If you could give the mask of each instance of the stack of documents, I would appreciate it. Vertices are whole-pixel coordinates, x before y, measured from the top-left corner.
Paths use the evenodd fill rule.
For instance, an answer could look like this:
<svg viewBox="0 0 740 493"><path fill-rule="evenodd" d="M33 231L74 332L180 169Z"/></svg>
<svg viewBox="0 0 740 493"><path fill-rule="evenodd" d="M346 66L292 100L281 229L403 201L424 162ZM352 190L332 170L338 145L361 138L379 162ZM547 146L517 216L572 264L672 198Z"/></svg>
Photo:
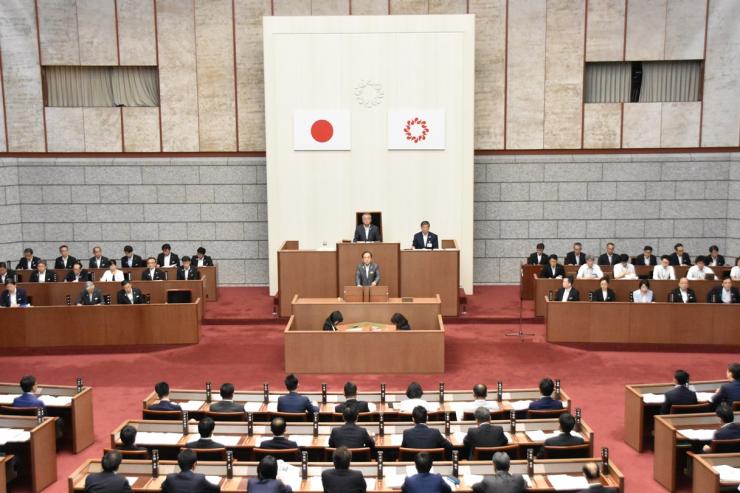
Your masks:
<svg viewBox="0 0 740 493"><path fill-rule="evenodd" d="M719 465L714 467L715 471L720 475L720 481L725 482L736 482L740 481L740 468L735 467L727 465Z"/></svg>
<svg viewBox="0 0 740 493"><path fill-rule="evenodd" d="M38 398L47 406L69 406L72 402L72 398L69 396L60 396L42 395Z"/></svg>
<svg viewBox="0 0 740 493"><path fill-rule="evenodd" d="M540 430L533 430L529 431L524 432L528 438L534 442L543 442L549 438L552 438L560 435L560 431L547 432Z"/></svg>
<svg viewBox="0 0 740 493"><path fill-rule="evenodd" d="M213 436L212 438L215 442L223 444L224 446L231 447L238 445L242 437L239 435L222 435L218 436Z"/></svg>
<svg viewBox="0 0 740 493"><path fill-rule="evenodd" d="M13 403L14 399L20 396L20 394L4 394L0 395L0 405L10 405Z"/></svg>
<svg viewBox="0 0 740 493"><path fill-rule="evenodd" d="M532 400L522 400L518 401L514 401L510 403L512 408L517 411L520 411L528 409L530 404L531 404Z"/></svg>
<svg viewBox="0 0 740 493"><path fill-rule="evenodd" d="M581 476L572 476L564 474L560 474L558 475L547 475L547 479L555 490L574 490L589 489L589 484L585 477Z"/></svg>
<svg viewBox="0 0 740 493"><path fill-rule="evenodd" d="M715 430L711 429L679 429L679 433L685 437L690 440L705 441L711 441L713 437Z"/></svg>
<svg viewBox="0 0 740 493"><path fill-rule="evenodd" d="M203 405L206 401L189 400L191 401L181 402L179 404L182 410L190 412L199 410Z"/></svg>
<svg viewBox="0 0 740 493"><path fill-rule="evenodd" d="M712 399L715 394L711 392L697 392L697 398L698 402L711 402Z"/></svg>
<svg viewBox="0 0 740 493"><path fill-rule="evenodd" d="M665 400L665 396L666 395L662 394L647 393L642 395L644 403L649 404L662 404Z"/></svg>
<svg viewBox="0 0 740 493"><path fill-rule="evenodd" d="M180 433L152 432L138 432L136 438L136 443L139 445L177 445L181 440L183 435Z"/></svg>
<svg viewBox="0 0 740 493"><path fill-rule="evenodd" d="M22 429L6 428L0 428L0 445L3 445L8 442L25 442L30 440L30 431L26 431Z"/></svg>

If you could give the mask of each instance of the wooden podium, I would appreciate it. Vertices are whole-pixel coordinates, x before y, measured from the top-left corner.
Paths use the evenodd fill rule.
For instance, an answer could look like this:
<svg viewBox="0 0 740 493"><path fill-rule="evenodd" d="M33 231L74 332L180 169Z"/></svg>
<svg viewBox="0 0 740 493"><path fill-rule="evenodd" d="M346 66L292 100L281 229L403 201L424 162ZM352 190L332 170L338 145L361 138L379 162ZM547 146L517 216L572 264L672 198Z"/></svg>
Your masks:
<svg viewBox="0 0 740 493"><path fill-rule="evenodd" d="M375 303L380 302L388 302L389 298L389 290L387 286L345 286L343 290L343 295L341 298L346 302L371 302Z"/></svg>
<svg viewBox="0 0 740 493"><path fill-rule="evenodd" d="M388 288L390 297L399 297L399 255L400 247L399 243L337 243L337 273L339 286L355 285L355 276L357 267L362 260L363 252L368 251L373 255L373 261L380 266L380 283Z"/></svg>

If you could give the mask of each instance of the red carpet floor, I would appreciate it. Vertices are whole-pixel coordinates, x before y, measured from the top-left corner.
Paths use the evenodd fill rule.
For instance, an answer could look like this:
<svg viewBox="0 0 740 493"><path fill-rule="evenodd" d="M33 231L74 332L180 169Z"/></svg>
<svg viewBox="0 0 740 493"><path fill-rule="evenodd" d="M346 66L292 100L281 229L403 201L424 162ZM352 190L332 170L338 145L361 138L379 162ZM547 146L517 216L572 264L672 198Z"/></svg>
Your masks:
<svg viewBox="0 0 740 493"><path fill-rule="evenodd" d="M609 446L613 460L625 474L628 493L646 493L666 491L652 480L652 453L637 454L623 443L624 384L670 380L674 368L686 368L696 380L722 378L728 361L737 359L737 354L713 354L682 352L596 351L548 344L543 340L544 328L541 324L526 325L524 329L537 335L522 342L505 336L506 332L517 329L515 324L449 324L446 342L446 371L444 375L421 375L413 377L431 389L443 380L449 389L467 388L480 381L495 385L500 378L506 387L532 387L545 375L561 379L563 388L583 410L583 419L594 428L597 447ZM56 493L66 491L66 478L84 459L99 456L101 449L109 443L110 431L126 419L140 417L141 402L156 381L166 378L174 388L201 388L208 379L217 386L224 381L234 382L238 389L257 389L267 381L275 390L281 387L283 375L282 325L277 323L252 326L220 325L204 326L201 344L195 346L115 353L57 351L53 354L7 355L0 358L0 381L17 381L22 374L33 373L42 382L73 385L76 376L82 376L94 389L96 443L78 455L63 452L58 455L59 479L47 492ZM252 315L267 320L271 315L271 302L265 289L221 289L221 301L208 307L206 317L218 317L222 304L237 317L249 304ZM413 376L363 375L304 376L301 381L304 388L318 388L321 382L328 382L330 390L338 390L347 378L352 378L363 389L375 388L384 381L390 389L404 389ZM487 304L501 303L518 312L517 287L480 288L468 308L484 316L496 316L495 310L483 311Z"/></svg>

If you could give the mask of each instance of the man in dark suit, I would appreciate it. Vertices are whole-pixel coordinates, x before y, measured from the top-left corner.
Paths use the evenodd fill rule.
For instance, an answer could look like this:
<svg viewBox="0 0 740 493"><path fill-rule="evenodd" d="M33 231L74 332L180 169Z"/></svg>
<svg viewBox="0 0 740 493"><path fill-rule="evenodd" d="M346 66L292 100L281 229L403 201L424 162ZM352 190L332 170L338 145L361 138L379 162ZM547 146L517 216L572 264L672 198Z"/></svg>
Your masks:
<svg viewBox="0 0 740 493"><path fill-rule="evenodd" d="M0 306L5 307L12 307L25 306L29 305L28 298L24 289L17 287L14 279L7 279L5 283L5 289L0 296Z"/></svg>
<svg viewBox="0 0 740 493"><path fill-rule="evenodd" d="M498 452L493 455L493 461L495 472L494 476L484 478L481 482L474 484L472 488L473 493L524 493L527 487L524 478L520 475L512 475L509 473L510 465L510 458L507 453Z"/></svg>
<svg viewBox="0 0 740 493"><path fill-rule="evenodd" d="M19 261L16 266L16 270L24 269L29 270L36 269L38 263L41 259L33 255L33 249L27 248L23 251L24 255Z"/></svg>
<svg viewBox="0 0 740 493"><path fill-rule="evenodd" d="M345 402L338 404L335 408L335 413L342 413L346 407L353 407L357 410L357 414L362 413L370 412L369 406L367 402L359 400L357 400L357 385L352 382L346 382L344 386L344 390Z"/></svg>
<svg viewBox="0 0 740 493"><path fill-rule="evenodd" d="M415 466L418 474L407 476L401 488L401 493L451 493L451 488L440 474L434 474L430 473L433 463L431 456L425 452L419 452L415 458Z"/></svg>
<svg viewBox="0 0 740 493"><path fill-rule="evenodd" d="M565 265L574 265L579 266L583 265L586 261L586 254L582 252L582 245L579 241L573 244L573 251L567 253L564 261Z"/></svg>
<svg viewBox="0 0 740 493"><path fill-rule="evenodd" d="M180 411L181 409L180 405L172 402L169 400L170 388L167 382L162 381L155 384L154 390L158 397L158 402L153 404L149 405L148 409L158 411Z"/></svg>
<svg viewBox="0 0 740 493"><path fill-rule="evenodd" d="M372 253L366 250L362 255L362 262L357 266L355 279L357 286L375 286L379 284L381 278L380 275L380 270L378 264L374 263L373 260Z"/></svg>
<svg viewBox="0 0 740 493"><path fill-rule="evenodd" d="M69 250L67 245L61 245L59 248L60 256L55 259L54 269L71 269L73 264L78 260L74 257L69 255Z"/></svg>
<svg viewBox="0 0 740 493"><path fill-rule="evenodd" d="M220 487L209 482L203 474L199 474L194 472L197 460L196 452L189 450L182 450L178 455L178 464L181 472L177 473L168 474L161 487L162 493L216 493L220 492Z"/></svg>
<svg viewBox="0 0 740 493"><path fill-rule="evenodd" d="M305 412L311 415L319 412L318 406L313 404L307 397L300 394L297 391L299 383L297 376L293 374L288 374L284 381L286 388L289 393L278 398L278 412L285 412L296 413Z"/></svg>
<svg viewBox="0 0 740 493"><path fill-rule="evenodd" d="M549 446L566 446L583 444L584 440L581 436L573 435L572 432L575 426L575 418L569 413L565 412L559 416L559 422L561 433L557 436L545 440L544 445Z"/></svg>
<svg viewBox="0 0 740 493"><path fill-rule="evenodd" d="M633 265L638 266L657 266L657 257L653 253L653 249L650 245L646 245L643 250L643 254L638 256L634 257L633 261Z"/></svg>
<svg viewBox="0 0 740 493"><path fill-rule="evenodd" d="M660 414L669 414L673 405L688 405L697 403L697 399L696 392L689 389L689 375L686 371L679 369L674 373L674 379L675 387L663 395L665 399L661 407Z"/></svg>
<svg viewBox="0 0 740 493"><path fill-rule="evenodd" d="M196 268L208 266L214 266L211 256L206 255L206 249L203 247L199 247L195 256L191 258L194 267Z"/></svg>
<svg viewBox="0 0 740 493"><path fill-rule="evenodd" d="M712 303L740 303L740 292L737 287L732 286L732 280L728 277L722 280L722 286L717 286L710 290L707 295L707 302Z"/></svg>
<svg viewBox="0 0 740 493"><path fill-rule="evenodd" d="M685 252L684 247L682 243L677 243L674 247L674 253L669 255L670 265L675 266L684 265L691 266L691 259L688 253Z"/></svg>
<svg viewBox="0 0 740 493"><path fill-rule="evenodd" d="M161 246L162 252L158 255L157 260L157 265L162 268L179 267L180 263L179 258L177 254L172 253L170 244L166 243Z"/></svg>
<svg viewBox="0 0 740 493"><path fill-rule="evenodd" d="M127 451L144 451L148 450L144 447L138 447L136 444L137 429L131 425L126 425L121 429L120 433L121 445L115 447L120 450Z"/></svg>
<svg viewBox="0 0 740 493"><path fill-rule="evenodd" d="M735 422L734 413L731 406L726 403L723 403L717 407L716 412L722 423L721 427L715 431L713 438L715 440L735 440L740 439L740 422Z"/></svg>
<svg viewBox="0 0 740 493"><path fill-rule="evenodd" d="M731 405L735 402L740 401L740 363L733 363L728 366L727 377L731 382L722 385L712 399L713 404L718 405L723 402Z"/></svg>
<svg viewBox="0 0 740 493"><path fill-rule="evenodd" d="M92 281L87 281L85 284L85 288L80 294L77 299L76 303L78 306L87 305L98 305L103 304L104 300L102 291L98 288L97 289Z"/></svg>
<svg viewBox="0 0 740 493"><path fill-rule="evenodd" d="M102 472L96 473L88 474L85 480L85 493L118 493L131 492L132 490L126 477L116 473L122 460L122 456L120 452L113 450L106 453L101 462Z"/></svg>
<svg viewBox="0 0 740 493"><path fill-rule="evenodd" d="M706 263L709 266L725 266L725 257L719 254L719 250L717 245L713 245L709 247L709 256L705 257Z"/></svg>
<svg viewBox="0 0 740 493"><path fill-rule="evenodd" d="M375 442L366 429L361 427L356 424L357 418L357 412L354 407L350 406L344 409L343 413L344 425L337 427L333 427L328 442L330 448L336 448L342 446L352 449L355 448L363 448L367 447L374 451L375 447Z"/></svg>
<svg viewBox="0 0 740 493"><path fill-rule="evenodd" d="M210 404L209 410L215 412L245 412L244 406L233 401L235 389L234 385L231 383L223 383L220 388L220 395L222 399L221 401Z"/></svg>
<svg viewBox="0 0 740 493"><path fill-rule="evenodd" d="M430 223L427 221L421 221L421 231L416 233L413 238L412 245L413 249L437 249L439 248L437 235L430 232Z"/></svg>
<svg viewBox="0 0 740 493"><path fill-rule="evenodd" d="M150 256L147 260L147 268L142 272L141 279L144 280L151 281L166 280L166 275L161 269L157 268L157 260Z"/></svg>
<svg viewBox="0 0 740 493"><path fill-rule="evenodd" d="M200 276L196 268L191 265L191 258L185 255L182 259L182 265L177 268L177 280L196 280L200 278Z"/></svg>
<svg viewBox="0 0 740 493"><path fill-rule="evenodd" d="M248 478L247 491L250 493L292 493L293 491L289 485L285 485L281 480L277 479L278 467L277 460L271 456L265 456L260 461L257 468L257 478Z"/></svg>
<svg viewBox="0 0 740 493"><path fill-rule="evenodd" d="M121 268L129 268L142 267L143 265L142 257L133 253L133 247L127 244L124 248L124 254L121 258Z"/></svg>
<svg viewBox="0 0 740 493"><path fill-rule="evenodd" d="M6 262L0 262L0 286L5 285L5 282L10 279L15 280L15 272L11 270L8 270Z"/></svg>
<svg viewBox="0 0 740 493"><path fill-rule="evenodd" d="M615 253L615 245L612 241L606 244L606 252L600 255L598 259L598 265L609 265L613 266L621 262L621 256Z"/></svg>
<svg viewBox="0 0 740 493"><path fill-rule="evenodd" d="M509 444L502 427L491 424L491 420L490 411L484 407L478 407L474 413L477 424L477 427L469 428L463 442L465 452L463 453L469 460L473 460L473 452L476 447L497 447Z"/></svg>
<svg viewBox="0 0 740 493"><path fill-rule="evenodd" d="M546 377L540 381L539 386L541 397L537 400L532 401L529 406L529 410L554 410L563 408L563 402L557 399L553 399L552 395L554 391L555 387L554 381L550 378Z"/></svg>
<svg viewBox="0 0 740 493"><path fill-rule="evenodd" d="M422 406L416 406L412 412L412 418L414 423L414 427L404 430L401 447L423 449L444 448L446 455L450 456L452 449L452 444L442 435L440 431L427 425L427 410Z"/></svg>
<svg viewBox="0 0 740 493"><path fill-rule="evenodd" d="M361 471L349 470L352 455L350 450L345 447L338 447L333 454L333 459L334 469L327 469L323 471L321 476L324 493L365 493L367 488L365 480Z"/></svg>
<svg viewBox="0 0 740 493"><path fill-rule="evenodd" d="M121 281L122 289L118 291L117 296L117 304L145 304L145 299L140 289L131 286L130 282L127 280Z"/></svg>
<svg viewBox="0 0 740 493"><path fill-rule="evenodd" d="M72 264L72 269L66 275L64 281L67 282L85 282L89 280L89 276L87 270L82 268L82 264L79 260Z"/></svg>
<svg viewBox="0 0 740 493"><path fill-rule="evenodd" d="M609 286L609 281L608 277L603 277L600 281L600 288L595 290L591 292L591 301L596 302L612 302L616 301L616 296L613 290Z"/></svg>
<svg viewBox="0 0 740 493"><path fill-rule="evenodd" d="M45 408L45 404L37 396L38 388L36 378L32 375L24 375L20 381L20 387L23 393L12 401L12 407L28 407Z"/></svg>
<svg viewBox="0 0 740 493"><path fill-rule="evenodd" d="M280 450L299 448L296 442L285 438L284 436L286 429L286 423L284 419L280 417L276 417L272 419L270 427L273 435L273 439L264 440L260 443L259 448L268 449L282 449Z"/></svg>
<svg viewBox="0 0 740 493"><path fill-rule="evenodd" d="M694 290L689 288L689 282L687 278L684 277L679 280L679 287L675 289L670 292L668 297L668 301L672 303L696 303L697 299Z"/></svg>
<svg viewBox="0 0 740 493"><path fill-rule="evenodd" d="M364 213L362 216L362 224L357 225L354 235L353 242L377 242L381 241L381 236L378 227L372 224L372 216L368 213Z"/></svg>
<svg viewBox="0 0 740 493"><path fill-rule="evenodd" d="M215 428L215 423L213 419L209 417L203 417L198 424L198 430L200 437L199 439L186 444L186 447L198 449L211 449L224 448L224 445L214 441L212 438L213 432Z"/></svg>
<svg viewBox="0 0 740 493"><path fill-rule="evenodd" d="M562 287L557 291L555 301L568 302L579 301L580 297L579 292L572 286L573 280L572 276L565 276L562 281Z"/></svg>
<svg viewBox="0 0 740 493"><path fill-rule="evenodd" d="M102 255L102 250L100 246L95 246L93 249L93 256L89 260L89 268L91 269L95 268L100 269L105 269L110 266L109 259Z"/></svg>
<svg viewBox="0 0 740 493"><path fill-rule="evenodd" d="M589 483L589 488L581 490L577 493L616 493L615 488L608 488L602 485L600 469L597 463L592 462L584 465L582 470L586 479Z"/></svg>
<svg viewBox="0 0 740 493"><path fill-rule="evenodd" d="M565 271L563 266L558 263L558 256L555 254L551 254L548 259L548 265L544 266L541 271L539 275L540 278L561 278L565 276Z"/></svg>
<svg viewBox="0 0 740 493"><path fill-rule="evenodd" d="M549 257L544 251L545 247L544 243L539 242L536 246L536 252L533 253L528 257L527 262L528 265L547 265Z"/></svg>
<svg viewBox="0 0 740 493"><path fill-rule="evenodd" d="M56 273L53 272L47 269L46 261L41 260L37 265L37 269L33 271L31 275L30 282L37 283L56 282L57 278Z"/></svg>

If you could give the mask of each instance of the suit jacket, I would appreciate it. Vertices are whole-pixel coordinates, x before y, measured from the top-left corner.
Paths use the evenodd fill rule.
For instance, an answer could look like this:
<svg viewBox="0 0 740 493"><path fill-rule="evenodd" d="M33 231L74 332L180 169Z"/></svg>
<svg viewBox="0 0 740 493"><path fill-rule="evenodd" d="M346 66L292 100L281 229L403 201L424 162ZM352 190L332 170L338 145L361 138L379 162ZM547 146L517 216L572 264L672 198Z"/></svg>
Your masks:
<svg viewBox="0 0 740 493"><path fill-rule="evenodd" d="M485 478L479 483L473 485L472 489L474 493L523 493L526 489L526 483L524 479L521 475L511 475L509 472L499 471L494 476Z"/></svg>
<svg viewBox="0 0 740 493"><path fill-rule="evenodd" d="M167 400L152 404L148 408L149 410L162 411L180 411L181 409L180 405Z"/></svg>
<svg viewBox="0 0 740 493"><path fill-rule="evenodd" d="M675 266L679 265L679 261L678 256L675 252L670 255L669 256L670 261L670 265ZM682 256L683 261L683 265L692 265L690 257L688 253L684 252Z"/></svg>
<svg viewBox="0 0 740 493"><path fill-rule="evenodd" d="M598 265L609 265L613 266L619 263L620 263L620 255L615 252L612 256L611 262L610 262L607 254L605 253L600 255L597 262Z"/></svg>
<svg viewBox="0 0 740 493"><path fill-rule="evenodd" d="M707 303L722 303L722 293L723 289L722 286L717 286L708 292L707 297ZM730 289L731 303L740 303L740 290L733 286Z"/></svg>
<svg viewBox="0 0 740 493"><path fill-rule="evenodd" d="M644 254L637 255L639 256L634 257L632 261L633 265L647 265L654 266L658 265L657 258L655 255L650 255L649 260L648 258L648 263L645 263L645 259Z"/></svg>
<svg viewBox="0 0 740 493"><path fill-rule="evenodd" d="M178 267L180 266L180 262L179 258L176 254L171 252L170 255L170 265L174 265ZM163 266L165 254L161 253L157 255L157 264L161 267Z"/></svg>
<svg viewBox="0 0 740 493"><path fill-rule="evenodd" d="M56 282L57 278L57 274L49 270L46 270L43 275L45 282ZM31 273L30 282L34 282L36 283L40 282L42 275L36 270Z"/></svg>
<svg viewBox="0 0 740 493"><path fill-rule="evenodd" d="M60 256L55 259L54 269L71 269L73 265L77 260L76 258L68 255L66 265L62 256Z"/></svg>
<svg viewBox="0 0 740 493"><path fill-rule="evenodd" d="M264 440L260 443L259 448L270 449L277 449L281 450L288 449L297 449L298 447L297 443L293 441L289 440L282 436L277 436L268 440Z"/></svg>
<svg viewBox="0 0 740 493"><path fill-rule="evenodd" d="M592 291L592 297L591 301L598 302L611 302L616 301L616 296L613 290L607 287L607 294L606 299L604 299L603 292L601 288Z"/></svg>
<svg viewBox="0 0 740 493"><path fill-rule="evenodd" d="M181 471L183 472L168 474L165 480L162 484L161 489L163 493L216 493L220 492L220 487L207 481L205 475L196 473L192 471Z"/></svg>
<svg viewBox="0 0 740 493"><path fill-rule="evenodd" d="M529 410L554 410L563 408L563 402L559 400L553 398L549 396L542 396L540 399L532 401L529 406Z"/></svg>
<svg viewBox="0 0 740 493"><path fill-rule="evenodd" d="M568 301L579 301L580 297L579 293L575 288L571 287L568 298ZM565 289L561 287L556 294L555 301L561 301L565 291Z"/></svg>
<svg viewBox="0 0 740 493"><path fill-rule="evenodd" d="M380 273L379 265L373 262L369 264L369 275L366 275L364 264L360 263L357 268L355 277L356 281L356 285L361 286L370 286L374 281L378 286L381 278Z"/></svg>
<svg viewBox="0 0 740 493"><path fill-rule="evenodd" d="M186 443L186 448L205 449L215 449L224 448L224 445L211 439L198 438L200 439Z"/></svg>
<svg viewBox="0 0 740 493"><path fill-rule="evenodd" d="M565 265L576 265L576 258L575 251L572 251L566 254L565 261L564 260ZM586 263L586 254L582 252L578 255L579 261L578 266L582 265Z"/></svg>
<svg viewBox="0 0 740 493"><path fill-rule="evenodd" d="M288 412L293 413L306 412L310 414L316 413L320 410L312 404L308 397L302 395L295 392L289 392L289 393L278 398L278 412Z"/></svg>
<svg viewBox="0 0 740 493"><path fill-rule="evenodd" d="M124 444L116 446L117 451L118 450L127 451L147 451L149 450L145 447L141 447L134 445L136 444L130 445L122 445Z"/></svg>
<svg viewBox="0 0 740 493"><path fill-rule="evenodd" d="M203 260L204 263L203 266L212 266L214 265L211 257L207 255L204 255ZM191 258L192 263L193 267L197 268L198 266L198 259L197 255L193 255Z"/></svg>
<svg viewBox="0 0 740 493"><path fill-rule="evenodd" d="M422 232L418 232L414 235L412 244L413 248L418 249L425 249L430 248L425 244L424 244ZM438 236L430 231L428 234L427 243L431 243L431 250L432 249L439 249L438 240Z"/></svg>
<svg viewBox="0 0 740 493"><path fill-rule="evenodd" d="M33 393L27 392L29 393L24 393L18 397L15 398L12 405L14 407L31 407L44 408L45 404L37 397Z"/></svg>
<svg viewBox="0 0 740 493"><path fill-rule="evenodd" d="M208 410L215 412L245 412L244 404L239 404L232 401L219 401L211 404Z"/></svg>
<svg viewBox="0 0 740 493"><path fill-rule="evenodd" d="M154 272L153 276L150 275L150 270L146 269L142 272L141 279L149 281L160 280L165 280L165 272L157 268Z"/></svg>
<svg viewBox="0 0 740 493"><path fill-rule="evenodd" d="M719 266L724 266L725 264L725 260L724 256L718 254L716 259L717 261L716 265ZM712 257L710 256L706 256L708 257L705 257L707 266L712 266L711 261L712 261Z"/></svg>
<svg viewBox="0 0 740 493"><path fill-rule="evenodd" d="M580 491L576 493L616 493L617 490L613 488L602 486L604 485L598 484L599 485L594 484L587 489L580 490Z"/></svg>
<svg viewBox="0 0 740 493"><path fill-rule="evenodd" d="M132 490L125 476L119 475L113 472L101 472L88 475L85 481L85 493L116 493L131 492Z"/></svg>
<svg viewBox="0 0 740 493"><path fill-rule="evenodd" d="M354 399L347 399L344 403L338 404L335 408L335 413L343 413L345 408L348 406L352 406L356 409L358 413L370 412L369 407L367 402Z"/></svg>
<svg viewBox="0 0 740 493"><path fill-rule="evenodd" d="M77 299L76 303L83 305L96 305L103 304L104 300L102 291L98 288L94 288L91 301L89 294L86 289L83 289Z"/></svg>
<svg viewBox="0 0 740 493"><path fill-rule="evenodd" d="M540 278L550 278L565 277L565 269L561 264L557 264L555 268L554 274L551 267L548 263L548 265L544 265L539 275Z"/></svg>
<svg viewBox="0 0 740 493"><path fill-rule="evenodd" d="M77 279L74 272L70 270L66 275L64 279L65 282L86 282L89 278L88 271L83 268L80 272L80 277L81 278Z"/></svg>
<svg viewBox="0 0 740 493"><path fill-rule="evenodd" d="M440 474L424 473L419 473L414 475L406 477L402 486L401 491L403 493L451 493L451 488Z"/></svg>
<svg viewBox="0 0 740 493"><path fill-rule="evenodd" d="M261 480L257 478L249 478L247 486L247 491L250 493L292 493L292 489L289 485L285 485L281 480L275 479L265 479Z"/></svg>
<svg viewBox="0 0 740 493"><path fill-rule="evenodd" d="M428 449L437 448L444 448L447 453L451 452L452 448L452 444L443 436L439 430L431 428L424 424L416 424L414 427L404 430L402 443L401 447L408 448Z"/></svg>
<svg viewBox="0 0 740 493"><path fill-rule="evenodd" d="M682 303L683 298L682 297L680 288L676 288L669 293L668 300L669 302ZM696 303L697 299L694 290L689 288L687 291L688 299L687 303Z"/></svg>
<svg viewBox="0 0 740 493"><path fill-rule="evenodd" d="M324 493L365 493L367 488L365 480L361 471L346 469L337 469L335 468L322 471L322 484L324 489Z"/></svg>
<svg viewBox="0 0 740 493"><path fill-rule="evenodd" d="M496 447L503 446L508 444L508 440L505 435L502 427L488 423L484 423L477 427L469 428L463 442L466 457L471 460L473 459L473 449L477 447Z"/></svg>
<svg viewBox="0 0 740 493"><path fill-rule="evenodd" d="M119 304L145 304L145 300L142 294L140 289L133 287L132 290L133 299L133 303L131 301L128 297L123 289L119 290L117 294L117 303Z"/></svg>
<svg viewBox="0 0 740 493"><path fill-rule="evenodd" d="M369 434L366 429L355 424L346 423L339 427L333 427L329 439L329 448L336 448L342 446L349 448L361 448L368 447L372 450L376 447L373 439Z"/></svg>
<svg viewBox="0 0 740 493"><path fill-rule="evenodd" d="M740 423L736 422L733 423L725 424L714 433L713 439L718 440L731 440L740 439Z"/></svg>
<svg viewBox="0 0 740 493"><path fill-rule="evenodd" d="M736 401L740 401L740 380L733 380L733 381L722 385L717 393L713 397L712 402L716 405L718 405L724 401L730 405Z"/></svg>
<svg viewBox="0 0 740 493"><path fill-rule="evenodd" d="M33 256L30 264L27 258L22 257L17 264L15 268L16 270L21 269L36 269L39 261L41 260L39 257Z"/></svg>
<svg viewBox="0 0 740 493"><path fill-rule="evenodd" d="M107 268L106 269L110 266L110 262L108 258L104 256L101 256L101 263L100 267L98 267L96 260L94 256L89 259L89 268Z"/></svg>
<svg viewBox="0 0 740 493"><path fill-rule="evenodd" d="M15 280L16 279L16 275L15 271L7 269L5 274L4 276L0 276L0 286L4 286L6 280L11 279Z"/></svg>
<svg viewBox="0 0 740 493"><path fill-rule="evenodd" d="M543 445L552 446L564 446L579 445L584 443L584 439L580 436L575 436L570 434L560 433L558 436L546 439Z"/></svg>
<svg viewBox="0 0 740 493"><path fill-rule="evenodd" d="M195 267L191 266L190 269L186 270L182 267L177 267L177 280L196 280L200 278L200 275Z"/></svg>
<svg viewBox="0 0 740 493"><path fill-rule="evenodd" d="M29 303L28 298L24 289L20 288L16 288L16 298L18 305L28 305ZM0 296L0 306L5 307L10 307L10 294L7 289L2 292Z"/></svg>
<svg viewBox="0 0 740 493"><path fill-rule="evenodd" d="M665 393L665 400L661 407L660 414L669 414L672 405L676 404L680 405L697 404L697 397L695 392L684 386L676 386L675 388Z"/></svg>
<svg viewBox="0 0 740 493"><path fill-rule="evenodd" d="M378 227L372 224L369 227L367 238L365 234L365 229L363 224L359 224L356 228L354 235L353 242L376 241L381 241L381 236Z"/></svg>
<svg viewBox="0 0 740 493"><path fill-rule="evenodd" d="M548 265L549 257L546 253L543 252L542 257L538 263L537 258L537 253L535 252L531 254L530 255L527 260L527 264L532 265Z"/></svg>
<svg viewBox="0 0 740 493"><path fill-rule="evenodd" d="M126 255L121 257L119 266L122 268L144 267L144 264L141 256L134 254L130 258Z"/></svg>

